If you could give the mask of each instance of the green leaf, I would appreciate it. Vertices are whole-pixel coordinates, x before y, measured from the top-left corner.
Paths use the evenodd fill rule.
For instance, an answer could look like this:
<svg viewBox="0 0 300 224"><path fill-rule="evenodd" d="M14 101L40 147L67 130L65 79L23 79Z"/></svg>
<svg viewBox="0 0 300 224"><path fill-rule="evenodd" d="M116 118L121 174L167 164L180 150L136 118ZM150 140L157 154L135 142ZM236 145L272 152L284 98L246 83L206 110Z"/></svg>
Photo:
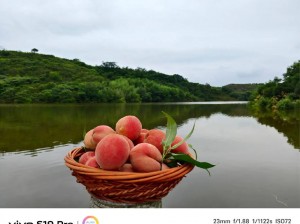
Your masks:
<svg viewBox="0 0 300 224"><path fill-rule="evenodd" d="M166 136L165 140L163 141L164 149L168 149L171 145L175 138L177 133L177 125L174 119L168 114L162 111L163 114L167 117L167 121Z"/></svg>
<svg viewBox="0 0 300 224"><path fill-rule="evenodd" d="M166 116L167 120L166 135L165 139L162 141L163 147L163 153L162 157L164 162L170 167L174 167L178 165L178 163L181 163L186 162L206 170L209 174L210 176L210 173L208 169L213 167L216 166L207 162L200 162L185 154L181 154L171 153L171 150L174 149L180 145L188 139L189 139L193 132L195 127L195 122L192 129L186 137L181 141L175 145L171 147L171 145L173 142L176 136L177 132L177 125L174 119L168 114L162 111L162 113ZM195 149L189 144L189 147L193 149L195 151L196 157L197 159L197 153Z"/></svg>
<svg viewBox="0 0 300 224"><path fill-rule="evenodd" d="M169 159L169 160L163 162L169 167L177 167L178 166L178 162L177 161L173 159L174 160Z"/></svg>
<svg viewBox="0 0 300 224"><path fill-rule="evenodd" d="M190 143L189 145L188 143L189 148L190 148L194 151L195 155L195 159L197 160L197 152Z"/></svg>
<svg viewBox="0 0 300 224"><path fill-rule="evenodd" d="M204 169L208 171L207 169L214 167L216 165L213 165L207 162L200 162L194 159L188 155L184 154L179 154L171 153L172 156L175 160L180 161L184 161L194 165L200 168Z"/></svg>
<svg viewBox="0 0 300 224"><path fill-rule="evenodd" d="M195 121L191 131L189 133L183 140L176 144L171 147L171 150L177 148L178 147L189 139L193 132L195 127Z"/></svg>

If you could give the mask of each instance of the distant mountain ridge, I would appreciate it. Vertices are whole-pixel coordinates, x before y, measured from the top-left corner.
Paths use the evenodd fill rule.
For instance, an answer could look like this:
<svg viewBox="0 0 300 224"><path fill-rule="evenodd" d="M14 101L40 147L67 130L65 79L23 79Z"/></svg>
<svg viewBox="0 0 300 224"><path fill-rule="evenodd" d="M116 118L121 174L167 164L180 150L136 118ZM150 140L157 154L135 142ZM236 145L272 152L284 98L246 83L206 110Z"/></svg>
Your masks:
<svg viewBox="0 0 300 224"><path fill-rule="evenodd" d="M126 67L121 68L114 62L104 62L100 65L93 66L85 64L78 59L71 60L43 54L35 53L29 53L14 51L0 50L0 103L97 103L120 102L168 102L191 101L217 101L240 100L248 100L253 90L257 88L260 84L232 84L221 87L214 87L207 84L192 83L178 74L168 75L158 72L141 68L134 69Z"/></svg>

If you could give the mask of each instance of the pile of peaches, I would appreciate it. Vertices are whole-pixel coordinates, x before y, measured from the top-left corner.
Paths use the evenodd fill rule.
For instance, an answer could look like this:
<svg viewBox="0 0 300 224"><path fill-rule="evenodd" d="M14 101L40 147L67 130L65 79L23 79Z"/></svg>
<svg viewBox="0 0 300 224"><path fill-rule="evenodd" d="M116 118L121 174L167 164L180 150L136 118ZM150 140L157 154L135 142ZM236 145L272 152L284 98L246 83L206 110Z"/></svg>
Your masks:
<svg viewBox="0 0 300 224"><path fill-rule="evenodd" d="M84 146L87 151L80 156L79 163L92 167L104 169L104 170L130 172L150 172L169 169L167 165L163 163L163 141L166 137L166 133L159 129L154 129L148 130L142 128L142 123L136 116L128 115L118 120L114 129L106 125L99 125L86 133L84 139ZM188 144L185 142L173 150L171 152L188 154ZM176 136L171 146L175 145L183 140L181 136Z"/></svg>

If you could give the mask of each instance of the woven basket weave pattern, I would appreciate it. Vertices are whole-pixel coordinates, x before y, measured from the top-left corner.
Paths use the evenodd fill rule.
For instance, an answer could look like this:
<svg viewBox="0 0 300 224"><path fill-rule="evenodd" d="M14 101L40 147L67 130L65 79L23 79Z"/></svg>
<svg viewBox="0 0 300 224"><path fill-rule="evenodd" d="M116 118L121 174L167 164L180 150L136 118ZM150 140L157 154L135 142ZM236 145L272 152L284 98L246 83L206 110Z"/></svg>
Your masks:
<svg viewBox="0 0 300 224"><path fill-rule="evenodd" d="M89 167L79 163L76 161L84 151L83 148L75 148L69 152L65 158L66 166L73 170L72 174L76 177L78 182L84 185L90 194L99 199L115 202L128 203L135 203L155 201L159 200L164 197L181 181L183 177L193 169L193 165L187 164L181 165L181 166L165 170L147 173L134 173L114 171L110 171Z"/></svg>

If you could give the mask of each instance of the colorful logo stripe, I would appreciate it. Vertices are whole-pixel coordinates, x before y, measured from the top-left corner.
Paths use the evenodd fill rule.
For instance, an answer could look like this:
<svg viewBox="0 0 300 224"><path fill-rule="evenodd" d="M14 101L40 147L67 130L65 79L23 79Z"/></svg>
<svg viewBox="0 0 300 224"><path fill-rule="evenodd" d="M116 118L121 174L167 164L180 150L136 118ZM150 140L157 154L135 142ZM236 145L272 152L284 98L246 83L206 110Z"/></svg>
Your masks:
<svg viewBox="0 0 300 224"><path fill-rule="evenodd" d="M85 217L82 223L83 224L99 224L99 223L98 219L94 216L89 216ZM92 220L89 220L90 219Z"/></svg>

